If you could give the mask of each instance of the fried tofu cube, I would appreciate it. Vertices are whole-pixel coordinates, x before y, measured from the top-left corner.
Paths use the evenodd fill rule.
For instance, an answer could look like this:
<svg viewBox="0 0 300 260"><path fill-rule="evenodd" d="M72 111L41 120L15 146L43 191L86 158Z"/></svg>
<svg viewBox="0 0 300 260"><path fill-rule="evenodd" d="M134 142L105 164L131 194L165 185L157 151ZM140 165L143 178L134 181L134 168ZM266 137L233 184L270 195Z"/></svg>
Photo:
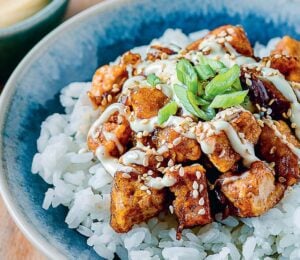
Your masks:
<svg viewBox="0 0 300 260"><path fill-rule="evenodd" d="M272 52L272 56L265 58L271 62L270 66L273 68L278 69L289 81L300 82L300 42L286 35L276 46Z"/></svg>
<svg viewBox="0 0 300 260"><path fill-rule="evenodd" d="M128 105L131 106L136 116L141 119L148 119L152 117L157 116L159 110L167 103L168 99L168 97L161 91L155 88L139 88L131 94L128 101Z"/></svg>
<svg viewBox="0 0 300 260"><path fill-rule="evenodd" d="M141 58L139 54L132 53L127 51L121 58L120 64L114 65L105 65L96 70L92 80L92 85L91 90L87 93L92 103L95 108L101 107L103 111L108 105L117 101L118 95L121 92L123 84L128 78L127 65L131 65L134 66L140 62Z"/></svg>
<svg viewBox="0 0 300 260"><path fill-rule="evenodd" d="M169 145L169 149L162 154L164 158L172 159L176 163L184 162L189 160L194 161L198 160L201 155L201 151L199 143L194 139L189 138L184 136L177 132L171 127L167 127L162 129L157 130L157 131L153 138L153 141L157 148L157 149L161 148L165 144Z"/></svg>
<svg viewBox="0 0 300 260"><path fill-rule="evenodd" d="M198 50L201 43L206 40L210 37L222 38L224 41L228 41L237 52L243 55L248 56L253 56L253 50L249 41L243 28L239 26L225 25L220 27L219 27L209 32L205 37L198 40L194 42L187 46L187 50L189 51L194 50Z"/></svg>
<svg viewBox="0 0 300 260"><path fill-rule="evenodd" d="M87 144L90 151L96 152L97 148L103 146L106 152L112 156L117 157L124 153L126 146L130 141L132 133L128 120L122 115L117 112L110 116L107 122L103 123L104 124L95 130L94 136L90 134L87 139ZM111 134L113 137L115 138L111 138Z"/></svg>
<svg viewBox="0 0 300 260"><path fill-rule="evenodd" d="M178 231L178 239L180 239L180 234L183 229L187 227L192 227L198 225L204 225L212 222L209 199L208 195L207 186L206 173L204 168L199 164L195 164L190 166L182 167L177 171L167 171L166 174L176 179L175 185L171 186L170 189L175 195L175 199L173 203L174 210L179 222Z"/></svg>
<svg viewBox="0 0 300 260"><path fill-rule="evenodd" d="M236 209L236 214L241 217L253 217L261 215L276 205L283 196L286 186L280 183L275 183L274 171L268 167L264 162L259 161L252 163L252 164L250 169L240 175L234 175L230 172L225 174L220 177L221 189L222 192L233 205Z"/></svg>
<svg viewBox="0 0 300 260"><path fill-rule="evenodd" d="M236 167L236 163L241 159L240 155L234 151L224 131L210 135L207 135L204 129L206 125L210 126L210 122L201 123L197 126L196 133L198 141L202 144L209 148L210 152L202 151L207 153L210 160L217 169L221 172L226 172ZM256 144L261 133L261 129L258 123L252 114L248 111L242 110L232 113L230 109L221 112L215 117L225 117L225 120L229 121L229 122L239 135L241 137L245 140L253 144ZM227 117L226 113L228 113L229 120Z"/></svg>
<svg viewBox="0 0 300 260"><path fill-rule="evenodd" d="M134 167L138 172L123 173L125 172L117 172L114 177L114 181L111 193L111 219L110 223L112 227L116 232L121 233L127 232L136 224L146 221L160 213L164 209L166 193L165 189L159 190L151 188L145 189L145 186L139 177L142 174L147 172L147 169L142 167ZM154 172L153 177L159 176Z"/></svg>
<svg viewBox="0 0 300 260"><path fill-rule="evenodd" d="M292 145L297 148L300 148L300 144L291 131L287 124L283 121L274 121L275 124L273 124L269 121L269 123L265 123L259 140L257 148L259 153L262 158L268 162L275 162L275 171L278 177L279 181L288 185L294 185L300 177L299 163L298 165L299 160L296 154L294 154L288 143Z"/></svg>

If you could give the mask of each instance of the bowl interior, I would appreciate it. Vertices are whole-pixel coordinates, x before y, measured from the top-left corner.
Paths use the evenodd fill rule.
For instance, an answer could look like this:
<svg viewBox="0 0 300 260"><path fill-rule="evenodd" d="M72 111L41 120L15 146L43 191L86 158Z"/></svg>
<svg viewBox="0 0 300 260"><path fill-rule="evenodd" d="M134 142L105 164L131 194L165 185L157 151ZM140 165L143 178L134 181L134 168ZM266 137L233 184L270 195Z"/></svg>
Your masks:
<svg viewBox="0 0 300 260"><path fill-rule="evenodd" d="M39 176L31 174L31 164L33 156L36 152L36 141L39 135L41 122L49 115L56 112L63 112L58 99L60 90L66 85L75 81L89 81L97 67L114 59L123 52L135 46L147 43L153 38L159 36L168 28L180 28L186 33L206 28L212 28L225 24L240 24L244 26L252 43L256 41L266 43L270 38L287 34L300 38L297 28L300 18L294 15L293 5L283 10L274 6L272 15L260 5L262 1L253 1L249 5L244 2L237 1L201 0L186 0L184 6L180 0L169 1L167 5L158 0L150 1L112 1L96 7L76 17L47 37L30 55L26 57L10 79L6 88L12 88L12 97L5 91L2 102L1 110L4 121L2 128L2 141L1 146L3 169L2 173L7 181L2 185L7 185L13 201L12 210L18 210L21 214L23 219L39 233L50 244L63 254L72 259L91 259L97 257L93 250L86 245L86 239L75 231L68 229L64 221L66 214L66 209L62 207L46 211L41 208L44 194L48 187ZM240 11L235 10L235 5L239 5Z"/></svg>

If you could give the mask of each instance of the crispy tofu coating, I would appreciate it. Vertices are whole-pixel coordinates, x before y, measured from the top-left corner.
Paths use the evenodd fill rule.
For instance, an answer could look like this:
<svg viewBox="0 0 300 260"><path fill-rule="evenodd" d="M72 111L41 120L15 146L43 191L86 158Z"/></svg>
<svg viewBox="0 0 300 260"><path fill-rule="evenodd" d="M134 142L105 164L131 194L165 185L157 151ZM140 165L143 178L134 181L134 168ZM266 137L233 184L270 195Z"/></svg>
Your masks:
<svg viewBox="0 0 300 260"><path fill-rule="evenodd" d="M194 42L187 46L187 50L189 51L193 50L197 50L199 49L199 45L205 40L212 36L218 38L223 39L231 44L234 49L239 53L245 56L253 56L253 50L249 41L243 28L239 26L226 25L217 28L209 32L205 37L198 40ZM224 42L222 41L220 40L220 42Z"/></svg>
<svg viewBox="0 0 300 260"><path fill-rule="evenodd" d="M127 232L132 228L134 224L137 224L147 220L155 216L164 209L165 203L165 190L158 190L150 188L148 190L142 189L145 187L138 177L142 174L147 172L147 169L142 167L135 167L137 172L126 173L118 172L115 174L113 187L111 193L111 225L114 230L119 233L123 233ZM153 176L156 177L158 173L154 173Z"/></svg>
<svg viewBox="0 0 300 260"><path fill-rule="evenodd" d="M96 152L97 148L102 146L108 154L112 156L117 157L124 153L126 149L126 145L130 142L132 131L129 123L127 119L122 115L117 112L109 117L108 121L103 124L100 128L96 130L95 136L89 135L87 141L88 147L90 151Z"/></svg>
<svg viewBox="0 0 300 260"><path fill-rule="evenodd" d="M300 82L300 42L286 35L276 46L272 52L271 57L265 58L271 62L270 65L271 67L279 70L289 81Z"/></svg>
<svg viewBox="0 0 300 260"><path fill-rule="evenodd" d="M299 165L298 163L299 159L293 152L287 143L287 142L293 145L298 148L300 148L300 144L291 131L287 124L283 121L275 121L275 125L272 126L265 124L262 130L262 133L259 140L257 149L263 159L270 163L273 162L275 163L275 171L277 175L279 182L291 185L295 184L300 177ZM277 135L280 133L281 137ZM285 136L285 139L282 137Z"/></svg>
<svg viewBox="0 0 300 260"><path fill-rule="evenodd" d="M101 107L102 110L106 108L110 104L117 101L118 95L122 89L122 85L128 79L127 65L135 65L139 62L141 58L139 54L135 54L130 52L127 52L122 56L120 64L116 65L105 65L99 68L95 73L92 80L92 85L91 90L87 93L90 99L95 108Z"/></svg>
<svg viewBox="0 0 300 260"><path fill-rule="evenodd" d="M221 172L226 172L232 169L235 169L237 162L242 158L239 154L234 151L226 135L223 131L217 134L211 135L202 140L202 135L203 131L202 126L203 125L199 124L196 131L198 142L205 142L208 147L213 147L213 151L208 156L210 160L217 169ZM237 132L244 139L253 144L256 144L261 133L261 129L258 123L254 117L250 112L246 111L242 111L237 113L235 117L229 121L232 126Z"/></svg>
<svg viewBox="0 0 300 260"><path fill-rule="evenodd" d="M275 183L274 171L268 167L265 163L258 161L259 162L254 162L249 170L240 175L234 175L230 172L225 174L220 177L221 189L222 192L233 205L236 209L236 214L241 217L251 217L260 216L268 210L276 205L282 197L286 187L280 183Z"/></svg>
<svg viewBox="0 0 300 260"><path fill-rule="evenodd" d="M175 213L178 218L179 223L177 236L180 240L180 234L183 229L187 227L192 227L198 225L204 225L212 222L210 207L207 188L206 173L204 168L199 164L193 164L195 165L187 166L182 168L177 171L169 171L166 173L176 179L178 181L169 189L175 194L175 200L173 201L173 205Z"/></svg>
<svg viewBox="0 0 300 260"><path fill-rule="evenodd" d="M167 103L168 99L168 97L161 91L155 88L139 88L139 89L133 92L130 96L128 101L128 105L131 106L137 118L144 119L148 119L157 115L160 108L161 108Z"/></svg>
<svg viewBox="0 0 300 260"><path fill-rule="evenodd" d="M152 139L157 148L158 149L164 145L167 145L169 149L162 154L164 158L172 159L175 163L179 163L187 161L195 161L199 159L201 155L201 151L199 143L195 140L184 136L177 132L171 127L167 127L162 129L157 130L155 134Z"/></svg>

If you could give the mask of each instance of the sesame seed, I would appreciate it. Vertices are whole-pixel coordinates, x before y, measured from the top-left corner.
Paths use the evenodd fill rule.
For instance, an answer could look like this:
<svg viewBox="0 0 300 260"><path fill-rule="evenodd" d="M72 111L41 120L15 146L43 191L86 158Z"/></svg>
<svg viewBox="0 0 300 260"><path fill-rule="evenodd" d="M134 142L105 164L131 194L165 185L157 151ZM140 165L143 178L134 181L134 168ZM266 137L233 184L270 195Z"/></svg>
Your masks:
<svg viewBox="0 0 300 260"><path fill-rule="evenodd" d="M201 199L200 197L199 204L199 205L203 206L205 202L203 196Z"/></svg>
<svg viewBox="0 0 300 260"><path fill-rule="evenodd" d="M149 121L149 119L144 119L142 120L141 121L142 124L147 124Z"/></svg>
<svg viewBox="0 0 300 260"><path fill-rule="evenodd" d="M123 172L125 173L122 173L122 177L125 178L131 178L131 175L127 173Z"/></svg>
<svg viewBox="0 0 300 260"><path fill-rule="evenodd" d="M258 121L257 119L258 124L262 127L264 127L264 122L263 121L259 119Z"/></svg>
<svg viewBox="0 0 300 260"><path fill-rule="evenodd" d="M107 101L110 103L112 100L112 95L109 94L107 97Z"/></svg>
<svg viewBox="0 0 300 260"><path fill-rule="evenodd" d="M276 167L275 166L275 162L271 162L270 164L269 162L269 166L272 168Z"/></svg>
<svg viewBox="0 0 300 260"><path fill-rule="evenodd" d="M151 170L150 170L146 173L151 176L151 174L152 176L154 172Z"/></svg>
<svg viewBox="0 0 300 260"><path fill-rule="evenodd" d="M233 39L233 37L231 36L226 36L225 39L226 41L231 42Z"/></svg>
<svg viewBox="0 0 300 260"><path fill-rule="evenodd" d="M142 138L143 135L142 132L138 132L137 134L137 138Z"/></svg>
<svg viewBox="0 0 300 260"><path fill-rule="evenodd" d="M169 210L172 215L174 212L174 208L171 204L169 207Z"/></svg>
<svg viewBox="0 0 300 260"><path fill-rule="evenodd" d="M105 97L104 96L101 102L101 105L104 106L108 105L107 104L107 101Z"/></svg>
<svg viewBox="0 0 300 260"><path fill-rule="evenodd" d="M148 187L144 185L143 184L140 188L140 190L148 190Z"/></svg>
<svg viewBox="0 0 300 260"><path fill-rule="evenodd" d="M162 89L160 85L158 85L157 84L156 89L161 90Z"/></svg>
<svg viewBox="0 0 300 260"><path fill-rule="evenodd" d="M182 166L179 170L179 174L182 178L184 175L184 168Z"/></svg>
<svg viewBox="0 0 300 260"><path fill-rule="evenodd" d="M275 152L276 148L274 145L270 150L270 154L273 154Z"/></svg>
<svg viewBox="0 0 300 260"><path fill-rule="evenodd" d="M275 101L275 99L271 99L269 103L268 104L270 107Z"/></svg>
<svg viewBox="0 0 300 260"><path fill-rule="evenodd" d="M170 167L174 166L174 162L171 158L168 162L168 167Z"/></svg>
<svg viewBox="0 0 300 260"><path fill-rule="evenodd" d="M261 110L261 108L259 104L257 103L255 104L258 110Z"/></svg>
<svg viewBox="0 0 300 260"><path fill-rule="evenodd" d="M287 119L288 117L286 113L284 112L283 111L282 116Z"/></svg>
<svg viewBox="0 0 300 260"><path fill-rule="evenodd" d="M167 145L168 149L172 149L174 147L173 144L168 144L168 147Z"/></svg>
<svg viewBox="0 0 300 260"><path fill-rule="evenodd" d="M272 114L272 109L270 108L267 109L267 114L270 115Z"/></svg>
<svg viewBox="0 0 300 260"><path fill-rule="evenodd" d="M287 114L288 117L291 117L292 113L292 110L290 109L288 109Z"/></svg>
<svg viewBox="0 0 300 260"><path fill-rule="evenodd" d="M211 50L212 49L208 46L205 47L201 50L204 52L210 52Z"/></svg>
<svg viewBox="0 0 300 260"><path fill-rule="evenodd" d="M264 107L261 107L261 111L266 112L268 110Z"/></svg>
<svg viewBox="0 0 300 260"><path fill-rule="evenodd" d="M142 135L144 136L144 137L149 135L149 132L145 130L144 130Z"/></svg>
<svg viewBox="0 0 300 260"><path fill-rule="evenodd" d="M198 191L194 189L192 192L192 194L193 198L197 198L199 194L199 192Z"/></svg>
<svg viewBox="0 0 300 260"><path fill-rule="evenodd" d="M297 127L296 123L292 123L291 126L293 128L297 128Z"/></svg>
<svg viewBox="0 0 300 260"><path fill-rule="evenodd" d="M198 215L204 215L205 213L205 209L201 208L203 209L201 209L198 211Z"/></svg>
<svg viewBox="0 0 300 260"><path fill-rule="evenodd" d="M281 176L278 178L278 179L280 183L284 183L286 180L287 179Z"/></svg>
<svg viewBox="0 0 300 260"><path fill-rule="evenodd" d="M174 146L178 145L181 141L182 139L183 138L179 137L175 139L174 139L172 143Z"/></svg>
<svg viewBox="0 0 300 260"><path fill-rule="evenodd" d="M200 171L196 171L196 175L197 179L200 179L201 177L201 172Z"/></svg>
<svg viewBox="0 0 300 260"><path fill-rule="evenodd" d="M199 188L199 184L195 181L194 181L192 186L194 190L197 190Z"/></svg>
<svg viewBox="0 0 300 260"><path fill-rule="evenodd" d="M274 58L279 59L277 58L281 58L281 55L280 54L276 54L275 53Z"/></svg>
<svg viewBox="0 0 300 260"><path fill-rule="evenodd" d="M199 192L202 192L204 190L204 186L205 185L201 184L199 186Z"/></svg>
<svg viewBox="0 0 300 260"><path fill-rule="evenodd" d="M245 78L251 78L251 75L247 73L244 74Z"/></svg>
<svg viewBox="0 0 300 260"><path fill-rule="evenodd" d="M143 160L143 166L147 167L149 165L149 161L147 156L145 156L145 158Z"/></svg>
<svg viewBox="0 0 300 260"><path fill-rule="evenodd" d="M164 160L163 156L155 156L155 158L158 162L162 162Z"/></svg>
<svg viewBox="0 0 300 260"><path fill-rule="evenodd" d="M246 78L246 83L249 87L250 86L252 85L252 81L248 78Z"/></svg>
<svg viewBox="0 0 300 260"><path fill-rule="evenodd" d="M268 60L266 64L266 67L270 67L271 65L271 60Z"/></svg>

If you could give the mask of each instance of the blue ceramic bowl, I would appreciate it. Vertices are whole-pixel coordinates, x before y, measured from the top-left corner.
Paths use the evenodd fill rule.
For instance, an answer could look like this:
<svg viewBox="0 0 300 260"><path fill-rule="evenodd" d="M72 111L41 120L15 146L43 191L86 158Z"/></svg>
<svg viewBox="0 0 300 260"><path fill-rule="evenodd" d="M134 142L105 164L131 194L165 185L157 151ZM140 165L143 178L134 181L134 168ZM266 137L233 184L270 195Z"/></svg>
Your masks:
<svg viewBox="0 0 300 260"><path fill-rule="evenodd" d="M149 1L145 0L123 1L115 0L104 2L76 16L59 27L40 42L24 59L14 72L9 80L1 97L0 118L0 149L1 163L0 186L2 195L9 210L16 222L25 234L40 250L53 259L67 258L72 259L93 259L97 257L93 250L86 245L86 239L75 231L68 229L64 221L66 210L62 207L45 211L41 206L47 186L39 176L31 174L31 162L36 150L36 140L39 135L41 122L49 115L55 112L63 112L58 100L59 91L67 84L74 81L89 81L97 67L114 59L123 52L135 46L147 43L153 38L161 35L167 27L180 28L187 33L204 28L213 28L227 23L243 25L248 33L252 43L257 40L264 44L270 38L287 34L299 38L300 10L297 1L264 1L254 0L250 1L230 0L187 0L183 1L177 0L168 1L156 0Z"/></svg>

